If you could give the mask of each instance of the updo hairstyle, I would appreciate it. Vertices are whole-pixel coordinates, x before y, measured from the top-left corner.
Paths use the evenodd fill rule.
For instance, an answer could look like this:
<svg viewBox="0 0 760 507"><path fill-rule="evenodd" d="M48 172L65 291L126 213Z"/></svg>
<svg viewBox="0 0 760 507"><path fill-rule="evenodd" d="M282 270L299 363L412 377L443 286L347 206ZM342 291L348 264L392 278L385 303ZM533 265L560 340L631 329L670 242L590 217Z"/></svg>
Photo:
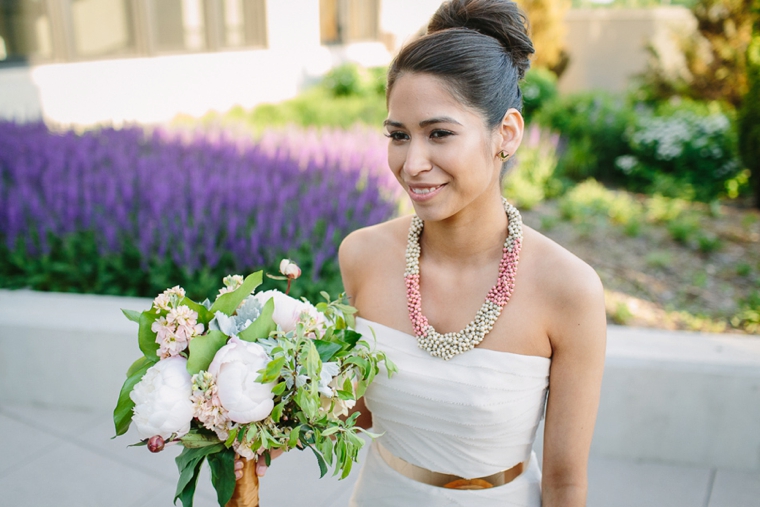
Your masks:
<svg viewBox="0 0 760 507"><path fill-rule="evenodd" d="M530 65L529 56L534 53L533 45L527 33L527 19L514 2L507 0L450 0L441 5L428 23L427 34L405 46L395 58L389 67L386 98L388 98L397 79L405 73L425 73L441 78L452 94L464 104L482 113L490 130L500 124L506 112L512 107L522 112L522 98L518 83L524 76Z"/></svg>

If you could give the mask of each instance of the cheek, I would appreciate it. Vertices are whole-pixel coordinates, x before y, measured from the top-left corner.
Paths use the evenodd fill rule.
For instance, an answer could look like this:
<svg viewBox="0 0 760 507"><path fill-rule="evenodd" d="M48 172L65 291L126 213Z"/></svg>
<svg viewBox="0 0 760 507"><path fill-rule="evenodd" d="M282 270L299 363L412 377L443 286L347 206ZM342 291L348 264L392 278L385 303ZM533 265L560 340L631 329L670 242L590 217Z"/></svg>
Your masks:
<svg viewBox="0 0 760 507"><path fill-rule="evenodd" d="M392 172L397 176L398 176L405 159L405 153L402 147L398 146L389 145L388 150L387 156L388 164Z"/></svg>

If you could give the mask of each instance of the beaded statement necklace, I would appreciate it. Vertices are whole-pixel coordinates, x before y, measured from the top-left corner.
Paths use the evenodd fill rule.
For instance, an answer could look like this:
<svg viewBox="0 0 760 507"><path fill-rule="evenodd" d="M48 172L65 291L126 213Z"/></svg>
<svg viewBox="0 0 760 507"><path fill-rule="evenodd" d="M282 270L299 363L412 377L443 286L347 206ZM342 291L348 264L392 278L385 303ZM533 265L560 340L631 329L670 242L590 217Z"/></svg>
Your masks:
<svg viewBox="0 0 760 507"><path fill-rule="evenodd" d="M471 349L478 345L492 329L503 308L508 302L513 291L522 239L522 220L518 210L502 198L505 211L508 218L508 235L504 244L497 282L490 290L485 301L477 313L474 320L459 332L442 334L437 332L422 313L420 289L420 237L423 227L423 222L418 216L414 216L409 230L406 257L405 279L407 291L407 305L419 347L427 351L433 356L448 360L458 354Z"/></svg>

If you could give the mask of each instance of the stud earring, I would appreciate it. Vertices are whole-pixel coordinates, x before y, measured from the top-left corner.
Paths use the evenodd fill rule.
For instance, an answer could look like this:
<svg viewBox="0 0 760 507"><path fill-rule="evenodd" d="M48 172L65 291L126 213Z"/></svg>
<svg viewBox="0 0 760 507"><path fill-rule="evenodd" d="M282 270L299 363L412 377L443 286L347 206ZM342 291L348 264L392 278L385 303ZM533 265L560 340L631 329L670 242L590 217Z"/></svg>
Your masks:
<svg viewBox="0 0 760 507"><path fill-rule="evenodd" d="M509 157L510 156L509 153L508 153L503 150L501 151L500 151L498 155L502 161L502 162L506 161Z"/></svg>

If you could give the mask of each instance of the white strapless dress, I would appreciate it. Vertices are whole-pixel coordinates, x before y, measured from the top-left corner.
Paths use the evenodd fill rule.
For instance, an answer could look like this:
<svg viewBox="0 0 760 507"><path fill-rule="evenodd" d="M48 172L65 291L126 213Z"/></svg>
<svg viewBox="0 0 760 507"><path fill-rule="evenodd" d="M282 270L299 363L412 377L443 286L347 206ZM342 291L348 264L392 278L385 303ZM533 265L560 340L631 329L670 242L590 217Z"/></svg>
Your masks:
<svg viewBox="0 0 760 507"><path fill-rule="evenodd" d="M468 478L485 477L526 461L526 471L508 484L482 490L455 490L432 486L410 479L388 466L378 452L375 443L371 445L350 501L350 507L424 507L428 506L487 507L541 507L541 473L532 447L538 424L543 417L549 377L550 359L475 348L444 362L419 348L412 335L358 317L357 328L371 344L373 329L378 347L398 366L399 372L389 380L384 370L377 376L365 395L365 402L373 417L373 431L384 434L378 439L388 451L410 463L437 472Z"/></svg>

